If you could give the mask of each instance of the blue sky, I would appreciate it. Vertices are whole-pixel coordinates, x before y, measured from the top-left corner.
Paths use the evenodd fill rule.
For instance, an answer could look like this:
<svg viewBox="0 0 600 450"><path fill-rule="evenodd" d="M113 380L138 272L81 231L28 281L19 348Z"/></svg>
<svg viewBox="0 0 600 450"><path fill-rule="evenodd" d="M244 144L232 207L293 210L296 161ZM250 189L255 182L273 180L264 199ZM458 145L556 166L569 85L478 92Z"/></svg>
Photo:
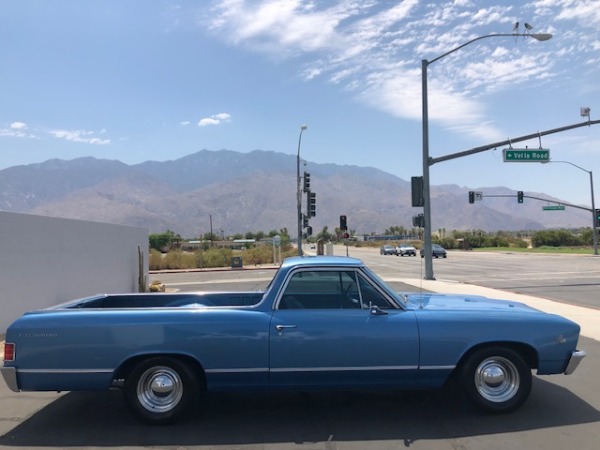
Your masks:
<svg viewBox="0 0 600 450"><path fill-rule="evenodd" d="M513 32L516 21L522 34L528 22L536 33L553 33L553 39L542 43L531 38L499 37L478 41L429 66L430 154L436 157L524 135L582 122L580 107L589 107L592 121L600 117L600 0L477 1L358 0L316 1L282 0L167 1L131 0L39 0L27 2L0 0L0 169L16 165L86 156L132 162L173 160L203 149L248 152L258 149L296 155L300 125L308 126L302 137L301 155L308 161L376 167L407 180L422 173L421 104L421 59L431 60L479 35ZM502 163L502 147L484 153L434 165L431 169L431 184L455 184L472 188L503 186L527 192L541 192L578 204L590 205L590 175L568 164ZM589 126L541 138L554 161L568 161L596 174L596 185L600 187L600 126ZM514 146L539 148L538 138Z"/></svg>

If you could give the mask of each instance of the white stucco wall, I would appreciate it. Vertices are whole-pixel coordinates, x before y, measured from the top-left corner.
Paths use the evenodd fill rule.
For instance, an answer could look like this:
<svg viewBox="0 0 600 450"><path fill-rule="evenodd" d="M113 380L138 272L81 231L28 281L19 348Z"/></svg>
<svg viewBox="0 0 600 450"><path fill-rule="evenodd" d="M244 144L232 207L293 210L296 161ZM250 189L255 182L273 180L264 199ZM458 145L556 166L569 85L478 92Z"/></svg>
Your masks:
<svg viewBox="0 0 600 450"><path fill-rule="evenodd" d="M142 228L77 220L53 218L0 211L0 337L4 334L9 324L26 311L46 307L81 297L99 293L138 292L139 271L138 245L143 253L143 279L148 280L148 229Z"/></svg>

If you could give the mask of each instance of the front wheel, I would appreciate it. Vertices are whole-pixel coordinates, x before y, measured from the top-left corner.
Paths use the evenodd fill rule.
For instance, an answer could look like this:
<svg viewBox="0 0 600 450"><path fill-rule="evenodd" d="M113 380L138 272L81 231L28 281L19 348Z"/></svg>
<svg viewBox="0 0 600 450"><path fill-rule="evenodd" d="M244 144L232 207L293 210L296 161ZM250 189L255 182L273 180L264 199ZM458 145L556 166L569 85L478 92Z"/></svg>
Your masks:
<svg viewBox="0 0 600 450"><path fill-rule="evenodd" d="M126 379L125 386L125 398L133 413L142 421L153 424L165 424L174 422L187 412L199 395L199 384L189 366L176 359L165 357L154 357L146 360L137 365Z"/></svg>
<svg viewBox="0 0 600 450"><path fill-rule="evenodd" d="M491 347L478 350L470 355L461 367L460 376L460 381L467 395L476 406L486 411L496 413L505 413L513 411L520 407L527 399L531 391L532 381L531 370L520 355L511 349L500 347Z"/></svg>

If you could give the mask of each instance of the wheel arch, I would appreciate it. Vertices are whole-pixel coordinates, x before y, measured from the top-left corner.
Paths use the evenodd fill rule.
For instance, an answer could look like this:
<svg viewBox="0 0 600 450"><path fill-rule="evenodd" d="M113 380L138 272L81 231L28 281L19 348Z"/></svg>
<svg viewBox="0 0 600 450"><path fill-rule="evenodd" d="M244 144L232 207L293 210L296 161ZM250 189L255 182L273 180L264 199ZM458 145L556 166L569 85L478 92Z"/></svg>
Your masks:
<svg viewBox="0 0 600 450"><path fill-rule="evenodd" d="M526 343L509 341L491 341L480 343L468 349L462 356L457 364L457 368L462 367L465 361L467 361L472 354L484 348L501 347L510 349L516 352L524 361L528 365L530 369L538 369L538 360L539 360L537 351L530 345Z"/></svg>
<svg viewBox="0 0 600 450"><path fill-rule="evenodd" d="M177 360L187 365L194 373L199 386L202 390L206 390L207 384L205 370L201 363L195 358L189 355L176 353L147 353L133 356L122 362L119 367L115 370L114 380L119 380L121 381L127 379L135 367L143 361L154 358L169 358Z"/></svg>

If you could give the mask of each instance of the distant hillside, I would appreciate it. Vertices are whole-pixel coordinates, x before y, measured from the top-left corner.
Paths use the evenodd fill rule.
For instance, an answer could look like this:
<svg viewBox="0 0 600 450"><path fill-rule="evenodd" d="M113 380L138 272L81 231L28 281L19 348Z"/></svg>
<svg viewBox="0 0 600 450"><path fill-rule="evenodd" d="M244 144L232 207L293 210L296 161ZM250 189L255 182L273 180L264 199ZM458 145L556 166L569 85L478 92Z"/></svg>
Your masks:
<svg viewBox="0 0 600 450"><path fill-rule="evenodd" d="M296 156L257 150L250 153L240 153L228 150L214 151L203 150L180 159L162 162L150 161L134 165L88 157L68 161L52 159L43 163L12 167L0 171L0 209L8 211L147 227L152 232L174 231L186 237L195 237L209 231L212 217L213 232L227 234L288 229L294 236L296 228ZM422 211L411 206L410 182L374 168L308 162L301 170L311 172L312 190L317 194L317 216L310 221L316 233L326 226L331 230L338 226L341 213L347 215L349 228L359 233L380 233L391 226L412 227L412 216ZM517 204L515 192L505 187L460 187L455 185L431 186L433 230L478 229L487 231L589 226L589 213L571 208L567 211L543 212L539 202L528 200L523 204ZM478 190L486 194L511 195L468 204L468 190ZM541 193L527 193L544 198L551 198Z"/></svg>

